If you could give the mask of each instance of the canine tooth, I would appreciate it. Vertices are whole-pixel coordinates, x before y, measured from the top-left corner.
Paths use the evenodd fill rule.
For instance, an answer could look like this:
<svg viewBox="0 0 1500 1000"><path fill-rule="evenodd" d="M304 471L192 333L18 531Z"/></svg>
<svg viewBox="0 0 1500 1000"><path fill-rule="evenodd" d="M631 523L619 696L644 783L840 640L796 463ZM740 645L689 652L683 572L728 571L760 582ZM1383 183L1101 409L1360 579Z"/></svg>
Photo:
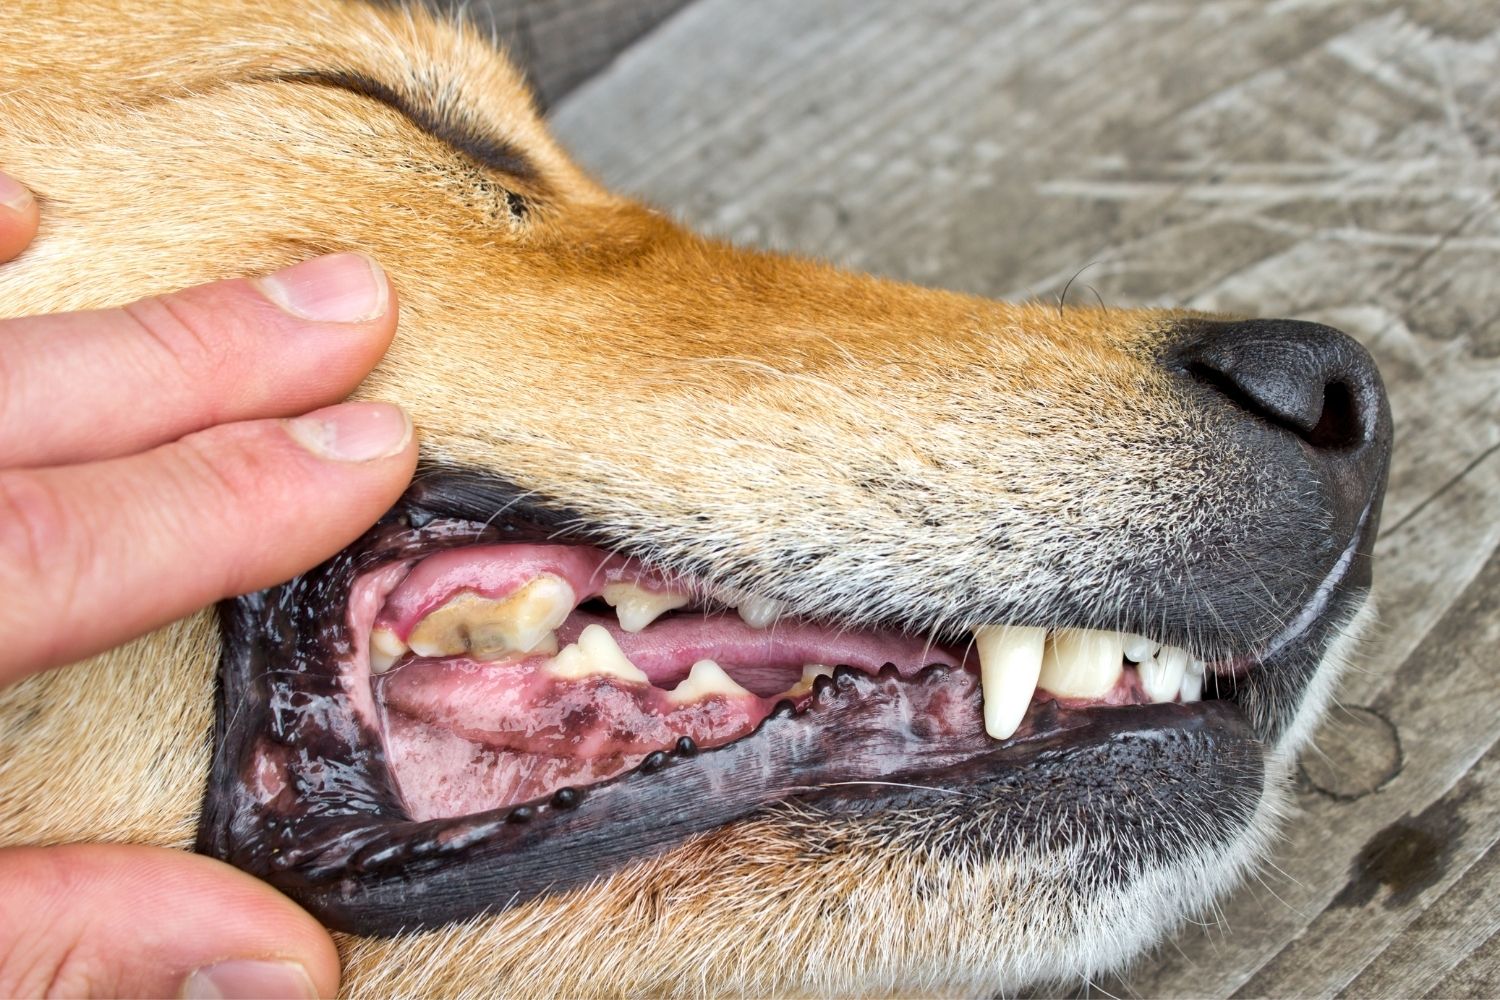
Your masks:
<svg viewBox="0 0 1500 1000"><path fill-rule="evenodd" d="M710 659L703 659L694 663L688 676L668 695L674 702L685 703L694 702L711 695L721 695L731 697L750 693L729 676L716 662Z"/></svg>
<svg viewBox="0 0 1500 1000"><path fill-rule="evenodd" d="M1123 654L1126 659L1138 664L1143 664L1158 653L1162 645L1138 634L1125 634L1122 646Z"/></svg>
<svg viewBox="0 0 1500 1000"><path fill-rule="evenodd" d="M563 679L576 680L597 675L609 676L636 683L649 683L649 678L627 658L609 631L599 624L591 624L583 629L577 641L562 649L550 662L548 669L553 676Z"/></svg>
<svg viewBox="0 0 1500 1000"><path fill-rule="evenodd" d="M1182 687L1189 659L1187 652L1179 647L1163 646L1154 659L1140 663L1138 670L1145 692L1153 702L1170 702L1177 697Z"/></svg>
<svg viewBox="0 0 1500 1000"><path fill-rule="evenodd" d="M378 627L371 631L369 643L369 654L371 670L375 675L387 672L401 656L409 650L407 646L390 628Z"/></svg>
<svg viewBox="0 0 1500 1000"><path fill-rule="evenodd" d="M687 605L691 599L689 595L668 591L650 591L631 582L607 584L602 591L603 600L615 608L620 626L625 632L638 633L663 613Z"/></svg>
<svg viewBox="0 0 1500 1000"><path fill-rule="evenodd" d="M783 602L771 599L758 597L745 597L740 600L736 610L745 623L756 629L764 629L786 613L787 605Z"/></svg>
<svg viewBox="0 0 1500 1000"><path fill-rule="evenodd" d="M1196 676L1189 672L1182 679L1179 694L1180 698L1183 703L1197 702L1201 700L1204 680L1202 676Z"/></svg>
<svg viewBox="0 0 1500 1000"><path fill-rule="evenodd" d="M576 604L576 595L567 582L552 574L541 574L503 599L495 600L471 593L460 594L422 619L408 636L409 646L420 656L449 656L470 653L482 658L497 658L506 654L555 651L555 638L551 633L567 616Z"/></svg>
<svg viewBox="0 0 1500 1000"><path fill-rule="evenodd" d="M1044 655L1038 685L1053 694L1068 697L1091 698L1102 697L1114 688L1123 671L1122 633L1083 629L1059 629L1052 634Z"/></svg>
<svg viewBox="0 0 1500 1000"><path fill-rule="evenodd" d="M973 630L980 660L984 721L987 734L1001 741L1015 734L1032 700L1042 667L1046 635L1046 629L1029 627L985 626Z"/></svg>
<svg viewBox="0 0 1500 1000"><path fill-rule="evenodd" d="M1187 668L1188 673L1200 677L1204 675L1206 671L1206 663L1202 660L1193 658L1189 660Z"/></svg>

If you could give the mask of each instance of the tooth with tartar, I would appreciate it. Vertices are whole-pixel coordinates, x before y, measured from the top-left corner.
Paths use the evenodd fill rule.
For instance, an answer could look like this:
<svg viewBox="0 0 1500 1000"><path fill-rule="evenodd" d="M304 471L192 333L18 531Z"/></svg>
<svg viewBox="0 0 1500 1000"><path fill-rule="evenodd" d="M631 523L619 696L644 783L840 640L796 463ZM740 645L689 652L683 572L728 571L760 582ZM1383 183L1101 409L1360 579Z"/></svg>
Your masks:
<svg viewBox="0 0 1500 1000"><path fill-rule="evenodd" d="M1183 677L1179 693L1180 698L1183 703L1197 702L1201 700L1204 680L1202 676L1196 676L1189 671Z"/></svg>
<svg viewBox="0 0 1500 1000"><path fill-rule="evenodd" d="M1125 634L1122 646L1123 654L1126 659L1138 664L1144 663L1157 654L1162 645L1138 634Z"/></svg>
<svg viewBox="0 0 1500 1000"><path fill-rule="evenodd" d="M674 702L683 703L695 702L709 696L718 695L729 697L749 694L712 659L704 659L694 663L688 676L668 694Z"/></svg>
<svg viewBox="0 0 1500 1000"><path fill-rule="evenodd" d="M555 651L553 631L569 615L576 603L575 593L567 582L552 574L541 574L505 598L493 599L472 593L462 593L427 615L413 628L407 640L412 650L422 657L452 656L468 653L482 659L496 659L510 654Z"/></svg>
<svg viewBox="0 0 1500 1000"><path fill-rule="evenodd" d="M1138 671L1147 696L1154 702L1169 702L1175 700L1181 690L1189 659L1185 650L1172 646L1162 646L1155 658L1140 663Z"/></svg>
<svg viewBox="0 0 1500 1000"><path fill-rule="evenodd" d="M790 697L799 697L808 693L812 690L814 682L819 676L831 676L835 672L831 666L823 664L806 664L804 668L800 679L794 686L783 692L783 696Z"/></svg>
<svg viewBox="0 0 1500 1000"><path fill-rule="evenodd" d="M376 626L371 633L369 643L369 654L371 670L373 674L381 674L389 671L396 661L409 650L407 646L391 629Z"/></svg>
<svg viewBox="0 0 1500 1000"><path fill-rule="evenodd" d="M577 641L562 649L549 663L547 669L554 676L561 679L574 680L601 675L635 683L649 683L649 677L628 659L608 630L596 623L583 628Z"/></svg>
<svg viewBox="0 0 1500 1000"><path fill-rule="evenodd" d="M1002 740L1014 735L1031 703L1042 667L1046 635L1046 629L1029 627L983 626L973 630L980 662L984 720L986 731L993 739Z"/></svg>
<svg viewBox="0 0 1500 1000"><path fill-rule="evenodd" d="M1120 632L1080 629L1060 629L1053 632L1046 646L1038 686L1054 694L1065 697L1094 698L1103 697L1113 689L1123 673L1123 636Z"/></svg>
<svg viewBox="0 0 1500 1000"><path fill-rule="evenodd" d="M605 601L615 608L620 626L625 632L638 633L665 612L685 606L690 600L690 595L667 591L651 591L632 583L622 582L609 584L603 587L602 596Z"/></svg>
<svg viewBox="0 0 1500 1000"><path fill-rule="evenodd" d="M739 615L745 623L756 629L764 629L786 613L787 605L783 602L767 598L755 597L747 597L741 599L736 609Z"/></svg>

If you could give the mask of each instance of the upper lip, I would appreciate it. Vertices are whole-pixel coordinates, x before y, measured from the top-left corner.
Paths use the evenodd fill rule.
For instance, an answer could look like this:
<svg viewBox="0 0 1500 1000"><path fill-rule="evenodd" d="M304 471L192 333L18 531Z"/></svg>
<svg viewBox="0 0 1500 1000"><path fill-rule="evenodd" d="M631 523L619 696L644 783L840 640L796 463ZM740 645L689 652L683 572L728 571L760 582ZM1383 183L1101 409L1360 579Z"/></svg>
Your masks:
<svg viewBox="0 0 1500 1000"><path fill-rule="evenodd" d="M417 823L406 819L380 754L378 735L362 728L348 708L348 695L326 668L349 643L338 607L355 575L379 564L457 543L556 538L556 529L536 509L511 509L503 521L479 515L494 508L495 486L458 476L443 503L422 504L420 493L398 507L361 542L299 581L224 605L225 661L222 671L214 772L204 806L200 848L272 879L332 923L365 932L446 920L472 912L474 903L442 896L457 890L437 874L451 864L476 864L513 893L570 884L567 870L553 861L556 851L624 852L655 849L677 824L686 832L703 828L704 817L692 812L663 820L664 796L701 811L711 784L714 825L787 794L811 795L804 774L818 773L819 794L861 798L872 793L839 787L841 782L924 777L930 783L983 782L999 768L1065 751L1060 736L1071 733L1074 741L1189 723L1180 706L1156 705L1129 718L1050 708L1042 727L1001 745L983 736L975 706L972 731L945 737L946 752L927 745L920 760L887 753L868 775L859 770L880 755L842 755L836 762L805 741L748 739L696 756L666 754L586 794L610 799L609 805L579 803L579 793L500 814ZM923 681L847 674L824 684L809 711L845 713L841 729L849 740L900 741L914 739L909 700L927 698ZM1302 631L1262 657L1267 666L1325 640L1314 626L1326 621L1329 601L1348 583L1363 547L1354 544L1319 593L1322 604ZM1253 741L1233 706L1223 702L1192 715L1208 740L1227 752ZM298 784L282 798L251 794L258 754L283 754ZM738 756L784 742L786 778L777 791L775 770L762 757L750 772L736 771ZM433 873L418 890L396 888L414 864ZM638 829L621 825L635 807L651 808L655 818ZM762 726L762 737L795 723L776 714ZM634 802L630 788L651 788L649 801ZM670 783L641 772L672 769ZM505 857L508 874L491 870ZM451 517L463 517L463 528L448 525ZM308 615L310 601L324 614Z"/></svg>

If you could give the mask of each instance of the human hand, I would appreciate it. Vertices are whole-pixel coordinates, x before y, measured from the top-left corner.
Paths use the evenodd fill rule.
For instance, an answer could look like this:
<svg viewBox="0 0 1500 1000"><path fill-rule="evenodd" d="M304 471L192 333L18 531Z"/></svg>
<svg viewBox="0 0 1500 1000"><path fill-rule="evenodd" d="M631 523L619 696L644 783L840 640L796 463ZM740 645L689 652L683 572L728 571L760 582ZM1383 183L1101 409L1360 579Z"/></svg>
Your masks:
<svg viewBox="0 0 1500 1000"><path fill-rule="evenodd" d="M410 424L400 409L381 403L334 404L352 391L383 354L395 329L395 300L381 270L362 255L342 254L308 261L266 278L217 282L113 310L0 320L0 650L0 685L102 651L225 597L269 586L314 565L357 537L393 504L411 477L417 455ZM270 887L213 859L157 848L123 845L0 848L0 995L308 996L336 991L339 961L331 939L316 921ZM35 235L39 212L24 188L0 174L0 264L20 254Z"/></svg>

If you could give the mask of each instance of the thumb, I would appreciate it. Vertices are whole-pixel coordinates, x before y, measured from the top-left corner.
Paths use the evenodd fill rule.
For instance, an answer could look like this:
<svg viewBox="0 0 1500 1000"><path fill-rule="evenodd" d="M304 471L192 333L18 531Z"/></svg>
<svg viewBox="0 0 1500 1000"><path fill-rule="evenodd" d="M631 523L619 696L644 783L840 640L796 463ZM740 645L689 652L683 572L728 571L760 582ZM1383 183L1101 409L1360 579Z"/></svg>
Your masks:
<svg viewBox="0 0 1500 1000"><path fill-rule="evenodd" d="M310 916L272 888L220 862L200 856L158 848L116 845L76 845L59 847L0 849L0 996L305 997L333 995L338 985L338 956L328 933Z"/></svg>

